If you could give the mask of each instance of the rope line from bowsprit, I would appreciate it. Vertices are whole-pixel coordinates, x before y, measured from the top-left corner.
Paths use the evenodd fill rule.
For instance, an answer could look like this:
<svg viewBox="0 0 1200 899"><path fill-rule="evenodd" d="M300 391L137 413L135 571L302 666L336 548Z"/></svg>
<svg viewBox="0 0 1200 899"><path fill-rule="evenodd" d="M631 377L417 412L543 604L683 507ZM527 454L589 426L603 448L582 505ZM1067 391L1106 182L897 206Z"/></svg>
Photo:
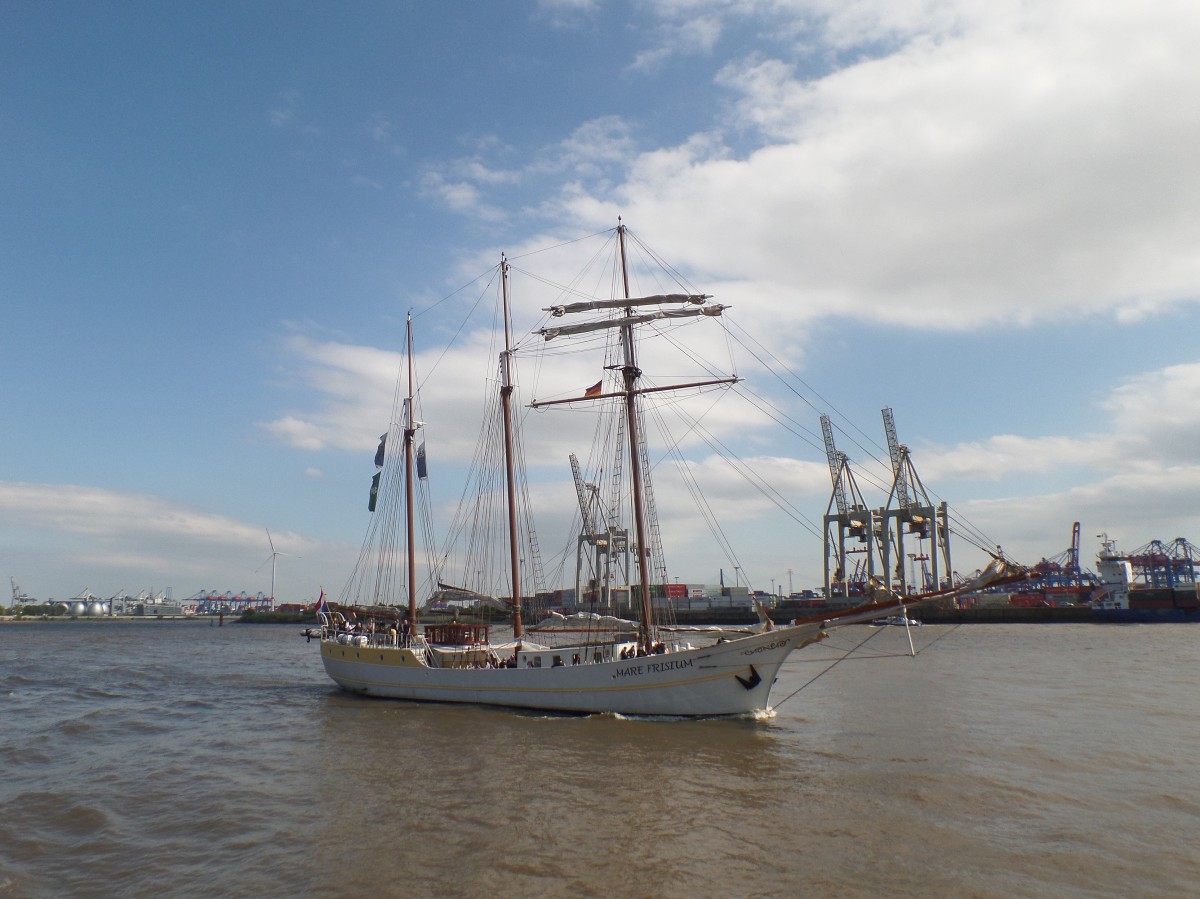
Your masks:
<svg viewBox="0 0 1200 899"><path fill-rule="evenodd" d="M842 662L848 659L860 650L884 629L875 629L855 645L845 651L843 655L835 660L772 707L777 710L830 671ZM911 654L914 658L944 637L962 625L956 624ZM873 659L901 657L910 657L910 653L883 653L869 657Z"/></svg>

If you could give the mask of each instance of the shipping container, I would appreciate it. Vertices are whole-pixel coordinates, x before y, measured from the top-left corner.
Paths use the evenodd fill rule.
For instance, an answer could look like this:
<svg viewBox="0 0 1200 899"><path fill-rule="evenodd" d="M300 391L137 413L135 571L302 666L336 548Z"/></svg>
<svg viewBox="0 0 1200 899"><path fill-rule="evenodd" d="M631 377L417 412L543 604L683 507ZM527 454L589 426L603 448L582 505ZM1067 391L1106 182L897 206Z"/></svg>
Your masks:
<svg viewBox="0 0 1200 899"><path fill-rule="evenodd" d="M1027 608L1045 606L1048 604L1045 597L1042 593L1012 593L1009 598L1009 604L1016 607Z"/></svg>

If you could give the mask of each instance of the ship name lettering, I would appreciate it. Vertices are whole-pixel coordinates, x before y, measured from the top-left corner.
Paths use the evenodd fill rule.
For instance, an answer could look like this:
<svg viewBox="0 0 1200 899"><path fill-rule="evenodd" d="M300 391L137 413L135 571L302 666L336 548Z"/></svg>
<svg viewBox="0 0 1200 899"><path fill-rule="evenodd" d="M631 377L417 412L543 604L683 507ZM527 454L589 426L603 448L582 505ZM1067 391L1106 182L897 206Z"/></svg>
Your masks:
<svg viewBox="0 0 1200 899"><path fill-rule="evenodd" d="M661 672L693 667L693 659L686 659L684 660L673 660L658 662L648 663L646 667L649 672Z"/></svg>
<svg viewBox="0 0 1200 899"><path fill-rule="evenodd" d="M790 642L790 638L773 642L769 644L763 645L750 650L744 650L741 654L745 656L753 655L764 652L773 650L780 647L785 646Z"/></svg>

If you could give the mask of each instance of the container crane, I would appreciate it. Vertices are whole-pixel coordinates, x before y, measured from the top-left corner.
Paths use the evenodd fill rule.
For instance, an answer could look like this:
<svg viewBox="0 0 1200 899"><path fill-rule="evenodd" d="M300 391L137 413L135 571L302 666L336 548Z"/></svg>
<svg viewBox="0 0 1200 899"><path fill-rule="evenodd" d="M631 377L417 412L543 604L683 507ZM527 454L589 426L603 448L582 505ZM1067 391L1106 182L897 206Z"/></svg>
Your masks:
<svg viewBox="0 0 1200 899"><path fill-rule="evenodd" d="M1182 580L1186 583L1196 583L1196 568L1200 563L1196 548L1186 538L1178 537L1173 543L1173 554L1178 563Z"/></svg>
<svg viewBox="0 0 1200 899"><path fill-rule="evenodd" d="M27 604L31 604L37 601L33 598L23 593L15 581L15 577L10 577L10 582L12 590L12 599L11 604L13 608Z"/></svg>
<svg viewBox="0 0 1200 899"><path fill-rule="evenodd" d="M874 575L875 543L878 532L876 518L865 502L853 476L847 456L836 448L831 421L828 415L822 414L820 419L833 486L831 497L824 517L825 579L826 596L831 600L836 596L848 597L851 580L865 582ZM852 579L849 575L848 556L855 553L865 556L865 565L861 559L854 564L855 573ZM865 546L855 549L847 549L847 537Z"/></svg>
<svg viewBox="0 0 1200 899"><path fill-rule="evenodd" d="M585 556L585 546L593 548L589 562L591 566L591 575L587 580L590 589L600 587L600 598L605 609L612 609L611 582L611 568L613 554L620 555L624 561L625 583L629 578L629 560L628 533L626 529L617 528L606 521L602 529L598 523L592 507L599 506L602 514L603 510L598 487L584 481L578 460L574 454L569 454L570 462L580 508L582 525L577 547L576 602L581 605L584 594L584 582L583 571Z"/></svg>
<svg viewBox="0 0 1200 899"><path fill-rule="evenodd" d="M1098 584L1097 577L1081 567L1081 524L1074 521L1070 545L1066 550L1048 559L1044 558L1032 568L1042 583L1039 589L1047 602L1052 605L1061 605L1065 600L1075 605L1084 602L1089 598L1092 588Z"/></svg>
<svg viewBox="0 0 1200 899"><path fill-rule="evenodd" d="M894 579L899 582L899 592L909 592L918 586L907 582L904 561L905 557L904 542L905 535L915 535L918 540L931 540L934 548L930 553L931 570L926 579L925 589L941 587L942 573L949 580L952 570L950 551L947 503L943 502L935 506L929 497L912 462L908 448L898 441L892 408L886 407L882 412L893 476L893 482L886 505L877 514L883 526L884 535L881 539L885 588L892 589ZM896 560L894 567L891 560L893 550Z"/></svg>
<svg viewBox="0 0 1200 899"><path fill-rule="evenodd" d="M1183 538L1176 538L1169 546L1161 540L1154 540L1131 553L1129 558L1134 570L1134 575L1140 583L1153 587L1172 587L1195 584L1195 561L1191 545Z"/></svg>

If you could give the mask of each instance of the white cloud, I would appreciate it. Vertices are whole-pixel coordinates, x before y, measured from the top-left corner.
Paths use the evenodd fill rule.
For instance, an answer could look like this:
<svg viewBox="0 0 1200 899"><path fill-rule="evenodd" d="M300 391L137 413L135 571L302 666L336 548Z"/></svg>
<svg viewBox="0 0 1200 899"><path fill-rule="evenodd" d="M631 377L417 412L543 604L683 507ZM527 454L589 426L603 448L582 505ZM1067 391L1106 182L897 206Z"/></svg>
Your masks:
<svg viewBox="0 0 1200 899"><path fill-rule="evenodd" d="M570 136L554 147L544 152L537 168L542 171L565 171L582 178L595 178L611 173L613 166L622 166L634 151L634 147L629 124L618 116L607 116L586 122L575 129Z"/></svg>
<svg viewBox="0 0 1200 899"><path fill-rule="evenodd" d="M450 180L442 172L428 171L421 177L421 191L424 196L454 212L476 217L489 221L502 221L505 215L500 208L486 202L478 186L466 180Z"/></svg>
<svg viewBox="0 0 1200 899"><path fill-rule="evenodd" d="M947 448L923 447L915 458L925 480L952 494L957 484L992 479L1012 490L1007 498L962 502L954 509L985 533L1000 535L1007 551L1023 562L1034 561L1050 547L1064 545L1071 521L1083 521L1085 534L1119 529L1126 550L1154 539L1168 539L1194 532L1200 525L1200 468L1194 451L1200 440L1200 409L1191 400L1200 384L1200 364L1180 365L1138 375L1116 386L1101 406L1109 411L1110 430L1087 435L1057 435L1035 438L1004 434L980 442ZM1041 494L1022 488L1031 476L1047 475L1075 486Z"/></svg>
<svg viewBox="0 0 1200 899"><path fill-rule="evenodd" d="M1182 364L1139 375L1116 388L1104 406L1118 425L1136 435L1140 452L1156 456L1189 461L1195 458L1200 441L1200 415L1197 411L1196 399L1200 394L1200 364Z"/></svg>
<svg viewBox="0 0 1200 899"><path fill-rule="evenodd" d="M541 156L568 162L573 177L560 188L558 212L583 231L622 212L630 223L652 223L664 255L683 268L745 285L746 296L789 294L797 299L781 313L798 325L811 316L843 316L931 329L977 329L1001 322L1025 325L1104 313L1128 321L1200 299L1200 218L1200 175L1190 150L1200 142L1200 118L1191 113L1200 99L1200 10L1184 2L1118 6L1062 0L1053 4L931 2L675 2L644 7L665 30L703 21L706 34L716 34L726 19L774 30L753 55L723 61L713 80L727 92L708 129L676 144L633 155L631 122L608 118L584 124L571 138ZM442 185L447 201L468 212L486 206L482 178ZM811 74L811 56L833 53L818 75ZM750 135L749 149L730 142Z"/></svg>
<svg viewBox="0 0 1200 899"><path fill-rule="evenodd" d="M529 238L528 248L624 219L653 233L655 250L736 309L738 321L790 360L801 358L820 318L836 318L946 331L1065 322L1098 314L1129 322L1199 300L1200 174L1191 157L1200 137L1199 8L1176 1L1141 5L903 0L762 0L676 0L637 7L650 21L630 75L651 80L674 52L713 54L713 81L723 94L708 127L661 147L638 151L639 122L630 113L582 122L566 139L548 144L524 170L502 164L512 151L495 140L425 175L425 195L465 215L500 221L507 205L492 194L555 176L562 184L538 209L559 222L553 234ZM1200 420L1184 411L1200 382L1196 366L1178 366L1120 384L1103 407L1113 424L1092 433L992 434L954 446L920 448L920 471L941 489L984 480L1011 499L963 503L961 509L987 533L1018 535L1018 559L1063 542L1072 518L1124 514L1153 531L1154 506L1195 523L1195 474L1190 462ZM369 401L344 390L347 377L361 388L365 372L348 368L358 348L314 344L308 376L324 403L279 417L267 427L291 444L313 448L372 446L377 429L361 425L386 414L394 365L374 369ZM438 388L435 423L449 439L448 458L466 458L474 440L480 384L471 356L487 343L478 335L447 358L456 383ZM548 458L565 457L587 436L573 416L530 415ZM568 362L553 388L535 364L525 393L552 392L594 382L595 369ZM540 12L576 24L597 11L592 3L542 3ZM755 26L762 39L730 56L722 37ZM725 423L748 439L758 433L761 420L735 413ZM828 487L795 485L798 493L825 501ZM1040 495L1037 483L1055 478L1073 486ZM820 464L798 463L807 476L828 478ZM745 511L766 509L762 498L742 496ZM723 476L705 469L706 478L721 491ZM568 284L575 271L551 276Z"/></svg>
<svg viewBox="0 0 1200 899"><path fill-rule="evenodd" d="M1129 533L1118 535L1138 543L1158 536L1166 521L1183 534L1200 523L1200 467L1193 462L1200 412L1184 402L1200 384L1200 363L1141 374L1115 386L1101 407L1110 410L1111 429L1090 434L1030 436L1003 434L950 447L920 446L913 455L925 482L950 499L952 514L971 523L956 539L956 568L969 571L985 561L973 544L981 533L1019 561L1032 562L1064 541L1072 520L1083 520L1087 530L1112 530L1117 522ZM829 499L828 467L818 451L803 452L808 458L752 450L774 428L758 410L728 397L711 409L712 395L689 399L687 413L724 440L737 439L745 467L781 493L787 512L703 443L704 432L669 424L676 436L683 434L693 480L702 484L707 505L723 529L737 538L741 528L753 528L758 536L749 544L733 538L738 559L724 558L656 428L657 415L648 416L659 507L670 564L692 578L716 565L762 571L782 559L807 572L820 571L819 514ZM537 450L530 461L538 522L544 534L563 534L575 505L565 459L572 452L585 456L592 441L593 417L566 411L531 413L522 405L535 396L578 394L594 375L593 367L558 356L544 360L523 353L518 377L528 379L517 408L525 424L525 445ZM294 413L292 430L279 427L280 435L354 433L353 440L320 442L365 452L374 445L379 427L361 422L382 422L389 409L385 384L394 381L397 358L385 353L368 366L366 348L306 342L289 355L312 363L305 377L326 399L314 410ZM422 389L422 416L438 477L460 477L452 469L471 459L480 423L481 396L494 352L489 334L471 332L443 356L439 350L418 353L418 369L439 371ZM863 462L857 467L869 503L883 505L887 478ZM377 383L370 409L342 385L359 382L367 371ZM1006 498L987 500L960 499L990 480ZM1040 494L1032 481L1075 485ZM661 415L672 420L674 406L666 406Z"/></svg>
<svg viewBox="0 0 1200 899"><path fill-rule="evenodd" d="M707 54L711 51L722 33L722 19L717 15L695 15L687 18L679 19L663 24L656 35L654 45L637 53L629 67L630 71L647 71L656 69L672 57L680 55Z"/></svg>
<svg viewBox="0 0 1200 899"><path fill-rule="evenodd" d="M1087 438L1059 435L1036 438L1008 434L991 437L984 441L961 444L943 452L927 451L921 453L921 467L925 477L934 483L953 478L962 479L997 480L1006 479L1015 474L1045 473L1072 466L1110 466L1122 456L1114 438L1108 435L1098 435Z"/></svg>
<svg viewBox="0 0 1200 899"><path fill-rule="evenodd" d="M286 413L259 426L279 439L295 447L308 450L321 450L326 448L359 449L372 446L380 427L386 427L402 358L400 354L376 348L333 342L319 342L301 335L290 335L283 341L287 358L292 361L297 378L323 400L319 409Z"/></svg>
<svg viewBox="0 0 1200 899"><path fill-rule="evenodd" d="M1085 544L1096 545L1095 536L1103 532L1118 540L1121 548L1129 551L1155 539L1168 540L1195 533L1200 521L1200 466L1190 465L1119 474L1070 490L1035 496L1014 496L1006 499L966 502L955 509L976 527L1000 542L1009 556L1028 565L1069 546L1071 522L1080 521Z"/></svg>
<svg viewBox="0 0 1200 899"><path fill-rule="evenodd" d="M0 482L0 529L7 545L39 569L51 569L58 581L74 579L106 595L122 588L133 590L184 583L230 582L242 589L254 582L254 571L270 553L263 527L183 505L152 495L70 484ZM289 531L272 532L277 547L295 556L317 552L318 542ZM24 584L36 596L37 585Z"/></svg>
<svg viewBox="0 0 1200 899"><path fill-rule="evenodd" d="M1114 387L1110 396L1101 403L1111 429L1084 435L1054 435L1035 437L1007 434L943 449L928 447L921 451L922 468L931 480L956 479L999 480L1021 474L1088 472L1119 478L1128 475L1142 479L1158 476L1169 483L1178 469L1192 465L1200 439L1200 411L1193 400L1200 390L1200 364L1188 364L1140 374Z"/></svg>

